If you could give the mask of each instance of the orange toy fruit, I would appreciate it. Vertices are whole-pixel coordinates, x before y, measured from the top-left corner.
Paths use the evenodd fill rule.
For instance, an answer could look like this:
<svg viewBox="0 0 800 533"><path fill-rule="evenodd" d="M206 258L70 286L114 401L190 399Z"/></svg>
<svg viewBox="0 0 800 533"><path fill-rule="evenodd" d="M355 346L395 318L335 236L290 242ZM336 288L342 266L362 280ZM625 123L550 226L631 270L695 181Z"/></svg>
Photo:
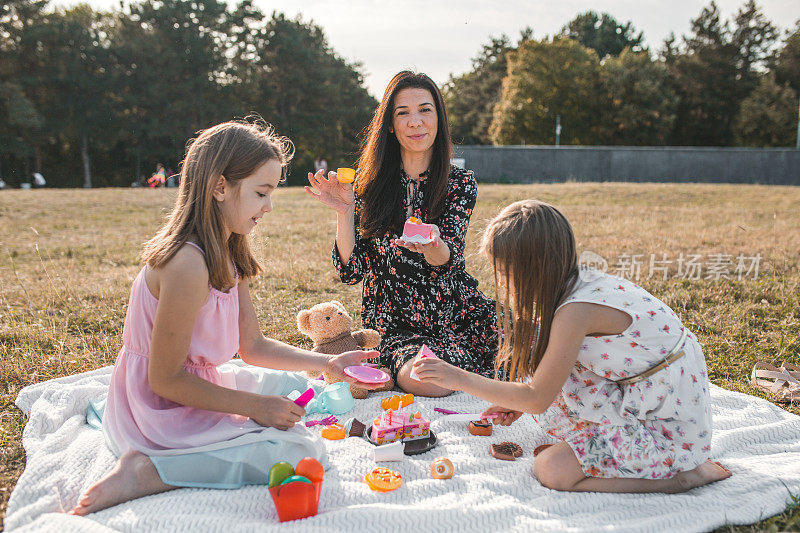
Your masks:
<svg viewBox="0 0 800 533"><path fill-rule="evenodd" d="M414 402L414 395L410 393L407 394L390 396L382 399L380 401L381 408L385 410L392 409L390 410L396 411L402 407L409 405Z"/></svg>
<svg viewBox="0 0 800 533"><path fill-rule="evenodd" d="M411 222L416 224L420 224L422 223L421 219L420 219L416 217L412 216L408 218L408 222Z"/></svg>
<svg viewBox="0 0 800 533"><path fill-rule="evenodd" d="M322 481L324 477L324 468L319 461L311 457L307 457L299 461L295 469L295 475L303 476L310 480L311 482Z"/></svg>
<svg viewBox="0 0 800 533"><path fill-rule="evenodd" d="M351 168L343 168L337 168L337 178L339 182L344 183L353 183L355 178L355 170Z"/></svg>
<svg viewBox="0 0 800 533"><path fill-rule="evenodd" d="M401 474L386 468L378 467L365 476L365 480L371 489L380 492L387 492L392 491L400 487L403 482Z"/></svg>
<svg viewBox="0 0 800 533"><path fill-rule="evenodd" d="M340 440L345 438L346 434L344 429L341 425L337 424L332 424L331 426L324 428L321 432L321 436L329 440Z"/></svg>

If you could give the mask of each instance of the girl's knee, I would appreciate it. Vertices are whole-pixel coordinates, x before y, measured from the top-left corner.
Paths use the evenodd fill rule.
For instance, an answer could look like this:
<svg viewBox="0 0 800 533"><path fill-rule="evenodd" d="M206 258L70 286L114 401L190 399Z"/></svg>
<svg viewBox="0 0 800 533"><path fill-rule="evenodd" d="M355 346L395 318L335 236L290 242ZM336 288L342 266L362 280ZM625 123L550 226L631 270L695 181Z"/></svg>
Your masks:
<svg viewBox="0 0 800 533"><path fill-rule="evenodd" d="M565 490L562 477L554 461L549 458L541 455L535 459L533 468L535 476L541 485L552 490Z"/></svg>
<svg viewBox="0 0 800 533"><path fill-rule="evenodd" d="M565 442L548 448L537 455L534 461L534 474L541 485L552 490L565 491L573 490L576 484L586 477L570 447Z"/></svg>

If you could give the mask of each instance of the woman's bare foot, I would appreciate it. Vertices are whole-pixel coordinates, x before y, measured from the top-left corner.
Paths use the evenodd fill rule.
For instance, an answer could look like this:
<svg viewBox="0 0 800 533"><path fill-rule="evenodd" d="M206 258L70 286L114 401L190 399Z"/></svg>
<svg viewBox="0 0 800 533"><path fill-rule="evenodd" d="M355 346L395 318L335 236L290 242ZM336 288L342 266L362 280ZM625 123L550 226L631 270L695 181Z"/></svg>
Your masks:
<svg viewBox="0 0 800 533"><path fill-rule="evenodd" d="M70 513L81 516L141 497L166 491L176 488L163 482L151 460L145 455L137 451L128 451L121 456L112 471L89 489Z"/></svg>
<svg viewBox="0 0 800 533"><path fill-rule="evenodd" d="M680 473L676 477L679 487L677 492L683 492L701 486L728 478L733 474L720 463L709 460L692 470Z"/></svg>

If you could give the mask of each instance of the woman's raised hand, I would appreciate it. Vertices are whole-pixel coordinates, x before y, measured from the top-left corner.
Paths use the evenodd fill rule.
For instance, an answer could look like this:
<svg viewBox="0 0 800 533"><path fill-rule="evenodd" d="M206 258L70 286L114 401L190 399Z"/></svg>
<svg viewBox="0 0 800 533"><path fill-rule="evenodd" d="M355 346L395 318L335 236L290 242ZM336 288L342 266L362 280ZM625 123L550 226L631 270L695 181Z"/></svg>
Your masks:
<svg viewBox="0 0 800 533"><path fill-rule="evenodd" d="M342 183L338 181L336 172L330 171L326 177L323 170L319 170L314 174L308 172L308 178L310 186L305 186L306 192L326 205L340 213L345 214L354 205L354 189L352 183Z"/></svg>

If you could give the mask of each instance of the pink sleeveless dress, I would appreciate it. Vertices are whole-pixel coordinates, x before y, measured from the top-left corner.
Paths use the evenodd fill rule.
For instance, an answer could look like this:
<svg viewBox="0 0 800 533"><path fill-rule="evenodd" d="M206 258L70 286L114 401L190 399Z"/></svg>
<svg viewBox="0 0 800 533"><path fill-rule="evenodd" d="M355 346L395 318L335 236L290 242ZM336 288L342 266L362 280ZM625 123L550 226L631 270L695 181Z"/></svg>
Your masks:
<svg viewBox="0 0 800 533"><path fill-rule="evenodd" d="M133 282L123 333L123 344L114 366L102 423L106 441L113 452L118 456L129 450L137 450L151 457L195 456L190 460L171 461L181 472L165 483L184 486L221 486L214 480L206 481L203 475L192 471L209 463L208 452L219 455L226 448L234 451L223 460L226 464L239 462L244 457L260 454L260 460L267 463L273 455L277 461L295 462L308 455L323 460L325 453L322 442L300 423L288 431L263 427L248 417L185 406L166 399L153 392L149 385L148 372L152 332L158 301L151 293L145 281L146 265ZM209 297L197 315L184 367L186 371L219 386L261 394L285 395L294 390L305 390L308 385L306 379L298 374L254 367L237 362L229 363L238 350L239 342L238 318L239 314L238 283L226 293L210 287ZM229 481L222 485L231 486L263 482L259 479ZM243 448L254 444L266 449L243 453ZM168 467L154 462L164 478ZM180 479L188 473L189 479Z"/></svg>

